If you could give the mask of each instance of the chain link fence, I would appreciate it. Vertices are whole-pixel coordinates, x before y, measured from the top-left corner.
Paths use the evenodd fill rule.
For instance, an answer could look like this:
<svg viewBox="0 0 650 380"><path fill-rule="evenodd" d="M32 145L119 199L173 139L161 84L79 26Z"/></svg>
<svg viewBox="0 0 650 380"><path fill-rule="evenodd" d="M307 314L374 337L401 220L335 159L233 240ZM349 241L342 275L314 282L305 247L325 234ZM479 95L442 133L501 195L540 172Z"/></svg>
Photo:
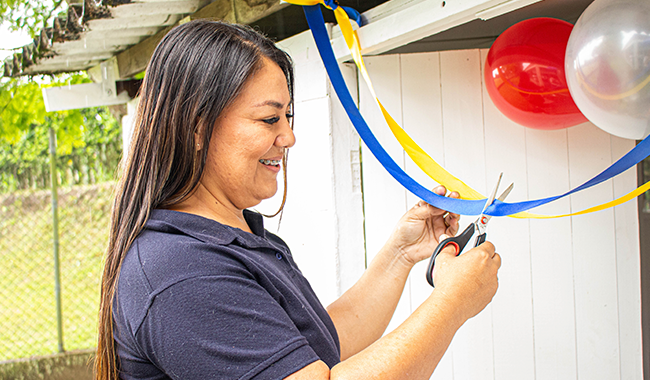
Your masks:
<svg viewBox="0 0 650 380"><path fill-rule="evenodd" d="M52 197L49 189L0 195L0 361L55 353L59 351L55 290ZM111 201L114 183L110 183L62 188L58 191L60 282L62 305L63 347L66 351L96 347L96 330L103 254L108 237Z"/></svg>

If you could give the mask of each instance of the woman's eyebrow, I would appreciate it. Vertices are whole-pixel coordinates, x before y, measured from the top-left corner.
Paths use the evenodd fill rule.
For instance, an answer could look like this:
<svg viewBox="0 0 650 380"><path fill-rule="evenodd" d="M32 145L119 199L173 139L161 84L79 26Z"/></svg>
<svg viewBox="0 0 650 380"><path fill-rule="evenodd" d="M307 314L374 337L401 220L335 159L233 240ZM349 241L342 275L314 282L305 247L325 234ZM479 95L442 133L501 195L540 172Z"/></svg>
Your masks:
<svg viewBox="0 0 650 380"><path fill-rule="evenodd" d="M269 106L273 107L277 109L284 109L285 107L283 104L277 101L272 100L268 100L254 106L254 107L258 107Z"/></svg>

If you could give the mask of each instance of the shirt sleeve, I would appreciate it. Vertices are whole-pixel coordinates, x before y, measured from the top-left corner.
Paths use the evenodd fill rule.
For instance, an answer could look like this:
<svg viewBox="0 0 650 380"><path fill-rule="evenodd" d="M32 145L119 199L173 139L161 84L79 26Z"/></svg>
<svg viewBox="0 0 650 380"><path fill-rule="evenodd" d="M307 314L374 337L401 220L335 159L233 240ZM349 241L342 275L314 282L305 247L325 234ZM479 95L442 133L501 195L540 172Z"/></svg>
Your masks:
<svg viewBox="0 0 650 380"><path fill-rule="evenodd" d="M152 362L173 379L281 379L319 359L277 300L250 276L221 275L192 278L175 284L154 296L147 315L136 334L137 341Z"/></svg>

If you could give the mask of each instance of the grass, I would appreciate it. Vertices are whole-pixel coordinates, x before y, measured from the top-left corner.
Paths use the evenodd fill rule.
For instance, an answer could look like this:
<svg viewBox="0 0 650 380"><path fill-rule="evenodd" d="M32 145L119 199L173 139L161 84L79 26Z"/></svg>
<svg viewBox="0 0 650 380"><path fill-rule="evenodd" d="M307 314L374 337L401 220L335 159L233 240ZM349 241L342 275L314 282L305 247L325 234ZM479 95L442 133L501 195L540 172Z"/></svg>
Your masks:
<svg viewBox="0 0 650 380"><path fill-rule="evenodd" d="M58 352L58 346L54 283L53 237L51 195L49 191L18 193L0 196L0 361ZM103 252L106 245L113 183L106 184L59 189L59 241L64 349L69 350L84 349L96 347L96 328Z"/></svg>

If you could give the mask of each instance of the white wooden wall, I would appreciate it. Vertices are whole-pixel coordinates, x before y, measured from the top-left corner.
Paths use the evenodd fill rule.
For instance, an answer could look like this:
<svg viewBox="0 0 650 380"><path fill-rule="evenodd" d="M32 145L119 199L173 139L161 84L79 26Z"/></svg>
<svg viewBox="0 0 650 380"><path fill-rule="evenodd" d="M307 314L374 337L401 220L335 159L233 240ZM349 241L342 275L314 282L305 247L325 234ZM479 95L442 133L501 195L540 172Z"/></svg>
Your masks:
<svg viewBox="0 0 650 380"><path fill-rule="evenodd" d="M433 379L590 379L642 379L640 291L638 221L635 201L615 208L582 216L547 220L523 220L511 218L493 218L487 236L496 246L504 262L499 274L500 288L491 305L461 328L434 374ZM543 131L528 129L511 122L494 107L482 83L482 70L487 50L465 50L448 52L368 57L366 63L379 97L387 109L414 139L438 162L469 185L485 194L493 187L499 172L504 172L503 184L516 183L508 201L520 201L560 194L586 181L631 149L635 142L611 136L589 123L558 131ZM417 200L386 173L367 149L362 149L366 243L369 259L380 248L396 220ZM549 214L569 213L611 200L636 188L636 171L630 170L611 181L532 211ZM360 84L360 108L376 135L390 154L408 173L425 186L435 186L404 153L388 129L364 84ZM425 264L421 263L413 271L408 285L389 329L399 325L432 291L425 279ZM461 229L473 220L470 216L461 219Z"/></svg>

